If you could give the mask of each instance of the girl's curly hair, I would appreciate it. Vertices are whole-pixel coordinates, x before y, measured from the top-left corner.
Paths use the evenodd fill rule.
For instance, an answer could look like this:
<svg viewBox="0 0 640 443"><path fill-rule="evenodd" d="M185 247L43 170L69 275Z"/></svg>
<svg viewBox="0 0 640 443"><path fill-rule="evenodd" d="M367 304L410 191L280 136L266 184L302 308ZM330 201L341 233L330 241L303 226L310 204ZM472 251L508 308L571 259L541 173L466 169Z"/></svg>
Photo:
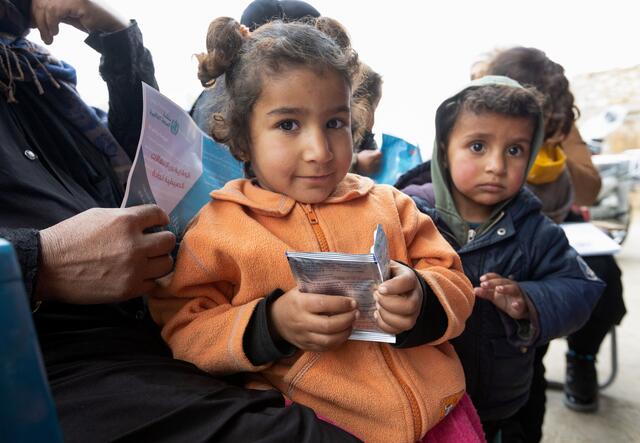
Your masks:
<svg viewBox="0 0 640 443"><path fill-rule="evenodd" d="M358 67L358 58L351 46L347 32L337 21L324 17L289 23L274 21L259 27L256 31L250 33L235 20L227 17L219 17L210 24L207 37L207 54L199 54L199 78L203 85L212 85L220 75L225 74L225 101L222 112L213 114L210 124L209 131L215 140L228 146L232 154L240 160L248 163L250 159L250 141L249 120L252 109L260 95L264 84L271 77L287 69L303 67L319 72L330 69L339 73L351 87Z"/></svg>

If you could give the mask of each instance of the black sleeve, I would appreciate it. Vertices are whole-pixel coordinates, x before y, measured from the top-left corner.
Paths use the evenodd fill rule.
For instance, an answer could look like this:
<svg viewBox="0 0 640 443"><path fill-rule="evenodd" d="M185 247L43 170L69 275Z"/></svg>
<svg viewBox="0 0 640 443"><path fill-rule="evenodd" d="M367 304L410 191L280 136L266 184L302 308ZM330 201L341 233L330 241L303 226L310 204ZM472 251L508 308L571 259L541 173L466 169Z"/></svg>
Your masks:
<svg viewBox="0 0 640 443"><path fill-rule="evenodd" d="M420 313L414 327L410 330L397 335L394 347L401 348L405 348L417 346L433 341L443 336L448 326L448 319L445 311L438 298L420 274L414 270L422 289L423 295L423 301Z"/></svg>
<svg viewBox="0 0 640 443"><path fill-rule="evenodd" d="M0 237L5 239L11 243L16 253L21 269L26 293L31 300L34 291L38 267L38 263L40 247L39 231L34 229L20 228L22 229L14 229L0 228Z"/></svg>
<svg viewBox="0 0 640 443"><path fill-rule="evenodd" d="M153 61L150 53L143 45L143 40L141 32L136 22L132 19L130 26L120 31L109 33L94 32L89 35L85 42L101 54L100 73L103 79L107 84L109 95L109 113L108 117L109 129L132 160L135 155L142 123L142 81L157 89Z"/></svg>
<svg viewBox="0 0 640 443"><path fill-rule="evenodd" d="M279 341L277 344L273 339L269 330L268 312L270 305L282 295L284 291L277 289L258 303L248 324L243 339L243 346L245 354L252 364L257 366L292 356L297 351L296 347L285 341Z"/></svg>

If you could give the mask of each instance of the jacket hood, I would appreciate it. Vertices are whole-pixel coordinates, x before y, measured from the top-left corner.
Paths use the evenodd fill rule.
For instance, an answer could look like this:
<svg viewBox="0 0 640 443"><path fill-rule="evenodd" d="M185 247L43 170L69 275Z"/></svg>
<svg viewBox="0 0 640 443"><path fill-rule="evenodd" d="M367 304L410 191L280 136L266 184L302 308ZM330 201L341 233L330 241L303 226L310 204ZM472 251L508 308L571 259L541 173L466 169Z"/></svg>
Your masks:
<svg viewBox="0 0 640 443"><path fill-rule="evenodd" d="M289 214L297 202L286 195L270 191L262 188L252 179L237 179L229 182L221 189L212 191L210 195L216 200L229 201L247 207L260 214L275 217L283 217ZM338 185L332 194L320 204L333 204L353 200L364 196L370 192L375 183L370 178L348 173Z"/></svg>
<svg viewBox="0 0 640 443"><path fill-rule="evenodd" d="M443 160L439 154L437 138L434 143L431 165L431 173L435 194L435 207L441 217L461 246L468 242L469 224L459 215L452 196L450 179L444 168ZM440 127L445 107L449 103L458 98L460 94L468 89L488 85L504 85L516 88L523 88L519 83L507 77L499 76L485 76L472 82L454 95L444 101L438 108L436 112L436 128ZM534 135L530 152L527 173L531 167L544 140L544 123L541 111L534 131ZM504 208L515 196L505 201L495 207L490 217L477 230L476 234L480 234L492 225L501 215ZM525 185L524 180L521 186Z"/></svg>

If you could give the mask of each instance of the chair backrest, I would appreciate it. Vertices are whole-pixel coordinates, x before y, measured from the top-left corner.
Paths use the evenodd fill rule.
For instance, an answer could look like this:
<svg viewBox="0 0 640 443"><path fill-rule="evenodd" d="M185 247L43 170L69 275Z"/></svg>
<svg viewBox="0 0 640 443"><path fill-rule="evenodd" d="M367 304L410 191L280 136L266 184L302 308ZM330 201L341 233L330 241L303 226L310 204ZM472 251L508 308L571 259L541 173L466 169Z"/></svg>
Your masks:
<svg viewBox="0 0 640 443"><path fill-rule="evenodd" d="M0 440L10 442L62 442L56 411L47 380L29 305L16 256L10 243L0 238Z"/></svg>

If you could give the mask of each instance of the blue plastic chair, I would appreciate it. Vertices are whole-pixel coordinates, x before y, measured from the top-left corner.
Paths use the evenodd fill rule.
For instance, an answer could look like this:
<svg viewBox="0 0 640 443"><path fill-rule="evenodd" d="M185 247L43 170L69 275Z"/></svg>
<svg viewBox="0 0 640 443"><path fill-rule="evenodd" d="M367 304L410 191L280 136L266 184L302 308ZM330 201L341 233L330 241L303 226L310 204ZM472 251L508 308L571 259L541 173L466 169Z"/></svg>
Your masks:
<svg viewBox="0 0 640 443"><path fill-rule="evenodd" d="M12 247L7 241L0 239L0 442L63 442L54 404L47 380L29 305L25 292L17 259Z"/></svg>

